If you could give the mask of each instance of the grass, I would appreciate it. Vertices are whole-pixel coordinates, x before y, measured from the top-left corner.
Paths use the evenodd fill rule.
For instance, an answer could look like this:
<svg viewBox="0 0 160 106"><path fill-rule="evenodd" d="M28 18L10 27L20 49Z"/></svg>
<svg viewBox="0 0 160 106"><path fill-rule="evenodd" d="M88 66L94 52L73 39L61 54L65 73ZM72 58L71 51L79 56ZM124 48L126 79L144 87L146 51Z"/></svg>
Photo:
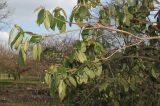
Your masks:
<svg viewBox="0 0 160 106"><path fill-rule="evenodd" d="M32 91L26 89L28 88L34 91L39 90L49 89L47 88L49 87L44 84L42 84L41 78L37 76L21 76L21 79L19 80L15 80L8 78L7 80L6 76L8 75L5 75L5 78L3 77L0 78L0 106L64 106L56 99L54 99L44 94L35 94L35 95L31 93Z"/></svg>
<svg viewBox="0 0 160 106"><path fill-rule="evenodd" d="M34 81L26 80L21 80L13 81L15 80L10 80L4 79L6 80L0 80L0 85L6 85L14 83L17 84L21 84L30 85L34 85L42 82L38 81Z"/></svg>
<svg viewBox="0 0 160 106"><path fill-rule="evenodd" d="M43 101L41 102L30 102L16 103L0 103L0 106L65 106L62 104L56 104L44 103Z"/></svg>
<svg viewBox="0 0 160 106"><path fill-rule="evenodd" d="M6 80L0 80L0 85L4 85L13 83L14 81L15 80L10 80L4 79Z"/></svg>
<svg viewBox="0 0 160 106"><path fill-rule="evenodd" d="M3 73L0 73L0 80L14 80L14 77L11 75L5 73L1 74Z"/></svg>

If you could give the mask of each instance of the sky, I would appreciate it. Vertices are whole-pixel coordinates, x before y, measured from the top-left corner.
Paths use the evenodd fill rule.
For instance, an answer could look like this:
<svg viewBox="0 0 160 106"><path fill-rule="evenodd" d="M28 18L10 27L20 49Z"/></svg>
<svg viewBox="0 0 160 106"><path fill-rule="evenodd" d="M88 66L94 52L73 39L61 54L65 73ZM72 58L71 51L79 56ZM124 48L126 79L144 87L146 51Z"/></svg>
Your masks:
<svg viewBox="0 0 160 106"><path fill-rule="evenodd" d="M22 27L25 31L29 31L42 34L50 33L54 33L53 31L49 31L45 30L44 26L43 25L39 26L36 23L37 15L38 14L33 11L40 6L43 6L47 9L51 11L55 8L58 7L63 7L66 12L67 12L68 16L69 16L72 9L76 4L77 0L7 0L8 2L8 7L11 12L10 17L8 19L9 27L6 28L1 31L0 32L0 45L2 41L2 43L6 43L8 39L9 32L15 23Z"/></svg>
<svg viewBox="0 0 160 106"><path fill-rule="evenodd" d="M40 6L42 6L51 11L55 8L58 7L63 7L64 9L67 13L69 15L72 9L76 4L76 0L7 0L8 2L8 7L11 12L11 13L8 19L9 25L9 27L7 27L0 32L0 44L1 42L3 43L7 41L8 39L8 34L11 29L12 28L14 24L16 24L22 27L25 31L29 31L38 33L43 34L50 33L54 33L53 31L49 31L48 33L47 29L46 31L43 25L39 26L36 23L37 15L38 14L33 11Z"/></svg>
<svg viewBox="0 0 160 106"><path fill-rule="evenodd" d="M38 14L33 11L40 6L42 6L51 11L55 8L58 7L63 7L66 12L69 13L72 9L76 2L75 1L77 0L64 0L66 1L62 0L9 0L8 2L9 8L13 9L13 15L11 17L14 23L13 24L15 23L21 26L25 29L38 32L42 33L46 32L42 27L38 27L36 23L37 15Z"/></svg>

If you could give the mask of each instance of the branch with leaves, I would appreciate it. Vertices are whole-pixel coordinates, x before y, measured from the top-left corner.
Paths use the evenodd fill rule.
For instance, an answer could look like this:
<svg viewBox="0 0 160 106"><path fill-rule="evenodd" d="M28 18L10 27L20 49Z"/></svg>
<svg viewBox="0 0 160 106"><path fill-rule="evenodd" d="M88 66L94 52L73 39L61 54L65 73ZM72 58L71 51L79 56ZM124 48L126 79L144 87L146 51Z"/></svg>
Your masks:
<svg viewBox="0 0 160 106"><path fill-rule="evenodd" d="M146 62L145 63L140 59L135 59L131 58L123 59L126 55L126 53L129 57L131 53L133 57L138 56L140 53L136 50L142 46L148 47L148 45L155 47L155 50L146 49L144 55L150 55L149 52L153 54L159 53L159 44L160 34L157 27L156 29L154 25L148 25L148 22L146 22L146 18L150 13L153 9L153 0L148 0L134 1L130 0L128 1L124 0L116 1L114 0L104 6L99 0L77 0L77 5L74 7L68 22L67 15L63 9L59 7L55 8L52 13L43 7L39 7L36 11L38 12L37 24L39 25L43 24L47 30L51 29L54 31L58 30L60 32L53 34L38 34L31 32L27 32L17 25L11 30L10 34L9 43L12 49L19 51L19 63L24 66L26 61L28 48L31 46L33 47L32 54L34 60L41 60L41 54L43 50L41 43L43 41L47 38L53 37L68 33L76 32L80 32L81 40L76 41L74 46L74 50L72 54L65 57L63 62L60 64L54 64L49 67L46 72L45 80L51 90L51 95L54 96L57 92L62 101L66 96L67 91L73 87L77 88L82 85L93 83L95 84L100 82L99 92L105 91L110 87L114 87L111 85L115 85L118 87L122 87L124 90L119 89L119 92L127 93L134 89L133 84L134 86L138 85L145 80L135 81L134 77L141 79L141 76L136 72L141 72L145 70L151 69L151 73L150 70L151 76L155 81L158 77L157 67L156 61L152 63ZM107 31L115 34L119 42L119 43L124 42L120 39L126 39L125 45L118 48L118 49L110 44L107 39L103 39L104 35L108 37ZM106 66L105 62L109 60L117 62L112 58L118 53L122 55L122 61L113 66L109 64L109 68L104 67ZM113 92L108 93L108 98L112 99L112 101L116 101L112 98L118 98L114 95L118 94L116 90L119 88L109 89ZM90 10L99 8L97 17L96 15L96 22ZM67 30L67 26L77 25L79 28L77 29ZM110 70L114 78L110 77L106 70ZM153 67L145 67L144 64L153 64ZM133 71L133 74L128 74L129 70ZM144 76L149 77L144 73L140 73ZM111 26L115 22L117 26ZM110 79L114 79L108 82L105 81ZM104 79L100 78L103 74ZM113 23L111 21L115 20ZM143 56L139 57L144 58Z"/></svg>

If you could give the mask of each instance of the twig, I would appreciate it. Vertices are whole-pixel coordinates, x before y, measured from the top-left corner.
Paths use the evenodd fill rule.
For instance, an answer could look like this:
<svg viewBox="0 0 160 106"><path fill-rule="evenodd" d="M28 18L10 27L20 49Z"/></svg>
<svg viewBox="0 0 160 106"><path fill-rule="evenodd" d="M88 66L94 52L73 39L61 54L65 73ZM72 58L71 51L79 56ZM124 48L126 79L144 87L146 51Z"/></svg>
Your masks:
<svg viewBox="0 0 160 106"><path fill-rule="evenodd" d="M123 58L138 58L145 59L149 61L153 61L154 62L155 61L160 63L160 60L149 57L141 56L123 56Z"/></svg>
<svg viewBox="0 0 160 106"><path fill-rule="evenodd" d="M122 50L127 48L135 46L143 42L143 40L140 40L140 41L130 45L128 45L118 49L115 51L109 56L105 58L102 59L100 59L105 61L108 60L117 53Z"/></svg>

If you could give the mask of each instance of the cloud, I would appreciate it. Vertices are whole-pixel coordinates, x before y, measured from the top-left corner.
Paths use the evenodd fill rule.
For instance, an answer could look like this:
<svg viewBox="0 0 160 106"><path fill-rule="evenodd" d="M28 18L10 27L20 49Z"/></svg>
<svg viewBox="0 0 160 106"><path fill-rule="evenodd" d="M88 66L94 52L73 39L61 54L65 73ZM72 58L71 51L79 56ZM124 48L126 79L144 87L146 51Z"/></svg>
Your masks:
<svg viewBox="0 0 160 106"><path fill-rule="evenodd" d="M0 44L7 44L9 38L9 34L6 32L0 32Z"/></svg>
<svg viewBox="0 0 160 106"><path fill-rule="evenodd" d="M56 6L62 7L68 12L70 12L75 4L76 4L76 0L9 0L8 2L8 6L11 11L12 9L13 14L12 12L11 18L15 21L34 21L36 18L36 13L34 13L34 11L37 7L42 6L43 6L48 9L51 10L52 10L56 7L58 7Z"/></svg>
<svg viewBox="0 0 160 106"><path fill-rule="evenodd" d="M42 28L43 24L40 28L36 23L37 15L38 14L33 11L40 6L42 6L51 11L53 11L54 8L58 7L62 7L67 12L68 16L71 14L72 8L76 5L77 1L78 0L7 0L8 4L8 7L11 12L10 17L8 19L10 20L8 20L10 24L10 28L9 28L4 30L7 32L11 30L9 29L15 24L17 24L23 28L24 30L29 31L35 32L38 33L48 33L48 30L47 32L43 26Z"/></svg>

